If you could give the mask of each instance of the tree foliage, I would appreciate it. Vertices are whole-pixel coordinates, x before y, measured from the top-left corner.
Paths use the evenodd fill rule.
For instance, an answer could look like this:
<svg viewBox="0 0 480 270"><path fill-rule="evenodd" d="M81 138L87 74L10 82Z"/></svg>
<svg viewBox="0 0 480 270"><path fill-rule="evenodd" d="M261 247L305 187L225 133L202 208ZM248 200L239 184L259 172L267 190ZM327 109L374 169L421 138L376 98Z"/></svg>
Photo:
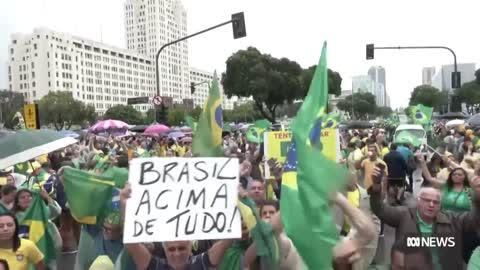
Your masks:
<svg viewBox="0 0 480 270"><path fill-rule="evenodd" d="M338 72L333 71L330 69L328 69L328 92L330 95L334 95L338 97L341 93L341 88L342 78ZM304 86L303 88L305 91L302 96L306 96L307 93L316 68L316 64L304 70L302 75L302 79Z"/></svg>
<svg viewBox="0 0 480 270"><path fill-rule="evenodd" d="M96 119L95 110L93 106L87 106L82 102L74 99L71 92L67 91L59 91L57 92L50 92L39 101L39 112L40 120L42 125L53 125L57 130L68 129L73 125L80 125L84 126L93 123Z"/></svg>
<svg viewBox="0 0 480 270"><path fill-rule="evenodd" d="M352 95L350 95L341 100L337 104L337 108L342 111L352 113L352 107L353 105L354 117L357 119L368 119L370 115L375 115L377 108L375 100L375 96L370 93L357 92Z"/></svg>
<svg viewBox="0 0 480 270"><path fill-rule="evenodd" d="M12 129L18 124L18 119L14 119L14 115L18 112L24 113L23 112L24 99L23 94L10 91L0 91L0 110L1 110L0 114L1 116L0 123L3 123L5 128Z"/></svg>
<svg viewBox="0 0 480 270"><path fill-rule="evenodd" d="M131 125L138 125L144 123L144 119L141 113L142 112L137 111L133 106L129 105L117 105L108 109L105 113L103 118L106 119L110 119L119 120Z"/></svg>
<svg viewBox="0 0 480 270"><path fill-rule="evenodd" d="M186 114L186 110L184 106L182 105L177 105L172 108L169 108L167 117L167 121L170 126L177 126L181 125L184 121Z"/></svg>
<svg viewBox="0 0 480 270"><path fill-rule="evenodd" d="M386 119L390 116L393 111L390 107L385 107L381 106L383 107L377 107L376 110L375 115L377 116L384 117L382 118Z"/></svg>
<svg viewBox="0 0 480 270"><path fill-rule="evenodd" d="M456 90L454 97L452 97L452 102L452 106L455 106L458 110L459 106L461 109L461 103L466 103L468 110L472 113L478 111L480 107L480 68L475 73L475 80L468 82L464 83L460 88Z"/></svg>
<svg viewBox="0 0 480 270"><path fill-rule="evenodd" d="M422 104L429 107L435 108L438 110L440 106L448 103L448 97L447 93L443 92L436 88L432 86L428 85L422 85L415 87L411 95L409 105L413 106L418 104Z"/></svg>
<svg viewBox="0 0 480 270"><path fill-rule="evenodd" d="M237 106L232 110L225 110L224 113L224 122L253 122L256 120L262 119L264 118L261 113L258 113L260 112L254 108L256 108L254 104L250 102L248 103Z"/></svg>

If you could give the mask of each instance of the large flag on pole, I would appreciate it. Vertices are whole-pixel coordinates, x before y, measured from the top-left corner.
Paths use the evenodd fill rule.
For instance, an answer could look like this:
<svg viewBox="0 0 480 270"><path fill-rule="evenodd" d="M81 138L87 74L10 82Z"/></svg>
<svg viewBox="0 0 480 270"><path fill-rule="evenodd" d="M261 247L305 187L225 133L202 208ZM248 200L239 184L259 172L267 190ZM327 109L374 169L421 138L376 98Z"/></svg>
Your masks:
<svg viewBox="0 0 480 270"><path fill-rule="evenodd" d="M219 89L219 84L217 76L215 72L211 87L209 91L209 95L200 117L192 144L192 151L194 155L205 157L219 157L223 156L222 142L223 118L222 105L222 101Z"/></svg>
<svg viewBox="0 0 480 270"><path fill-rule="evenodd" d="M334 162L326 158L322 153L321 137L323 122L326 118L325 110L327 105L328 91L328 80L326 50L326 43L324 43L320 60L318 64L307 95L292 125L292 142L289 148L282 179L281 214L286 233L292 240L303 260L309 269L330 269L332 264L332 250L338 239L338 234L329 201L331 194L345 183L346 171Z"/></svg>

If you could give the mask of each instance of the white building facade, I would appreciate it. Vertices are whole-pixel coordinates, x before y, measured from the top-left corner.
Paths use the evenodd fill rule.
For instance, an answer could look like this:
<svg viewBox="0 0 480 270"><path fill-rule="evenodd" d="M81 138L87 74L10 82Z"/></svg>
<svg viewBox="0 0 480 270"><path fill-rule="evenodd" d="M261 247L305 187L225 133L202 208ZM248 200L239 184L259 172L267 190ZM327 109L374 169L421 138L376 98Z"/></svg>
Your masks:
<svg viewBox="0 0 480 270"><path fill-rule="evenodd" d="M135 51L147 57L155 64L155 56L157 52L164 44L178 39L187 35L187 13L180 0L127 0L124 5L125 15L126 45L129 50ZM188 60L188 45L186 41L181 42L170 46L161 52L159 59L160 73L160 95L172 97L175 103L181 103L184 98L190 98L190 74Z"/></svg>
<svg viewBox="0 0 480 270"><path fill-rule="evenodd" d="M451 75L454 70L454 65L443 65L435 75L432 80L432 85L440 90L445 91L449 91L453 90L451 86ZM457 65L457 71L461 73L461 86L465 83L470 81L475 80L475 75L476 67L475 63L461 63Z"/></svg>
<svg viewBox="0 0 480 270"><path fill-rule="evenodd" d="M27 101L32 102L40 99L51 91L70 91L74 98L94 107L97 113L102 114L109 108L113 106L127 103L127 98L145 96L152 97L155 93L155 73L153 67L152 60L140 54L83 38L42 28L34 29L33 34L12 34L9 49L8 78L10 90L22 93ZM148 104L134 105L137 110L146 111L152 106Z"/></svg>
<svg viewBox="0 0 480 270"><path fill-rule="evenodd" d="M422 84L425 85L432 85L432 80L435 74L435 67L424 67L422 71Z"/></svg>
<svg viewBox="0 0 480 270"><path fill-rule="evenodd" d="M195 91L192 97L195 107L199 106L203 108L204 105L208 97L209 93L209 88L213 79L214 73L195 68L190 68L190 81L195 84ZM229 99L225 96L222 84L219 82L220 93L222 97L222 108L225 110L233 110L234 106L235 98ZM220 74L216 74L219 78L220 81Z"/></svg>

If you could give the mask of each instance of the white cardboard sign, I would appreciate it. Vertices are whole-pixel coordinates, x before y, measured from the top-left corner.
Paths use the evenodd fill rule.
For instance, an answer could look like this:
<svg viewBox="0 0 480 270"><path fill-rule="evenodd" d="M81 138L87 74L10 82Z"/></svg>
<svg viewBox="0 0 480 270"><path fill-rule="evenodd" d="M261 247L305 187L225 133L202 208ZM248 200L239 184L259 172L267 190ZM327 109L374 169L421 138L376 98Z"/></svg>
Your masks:
<svg viewBox="0 0 480 270"><path fill-rule="evenodd" d="M239 165L237 159L225 158L138 158L131 160L129 168L129 182L132 188L131 198L127 202L125 215L124 238L124 243L155 242L189 240L224 239L241 238L241 223L240 214L236 208L239 180Z"/></svg>

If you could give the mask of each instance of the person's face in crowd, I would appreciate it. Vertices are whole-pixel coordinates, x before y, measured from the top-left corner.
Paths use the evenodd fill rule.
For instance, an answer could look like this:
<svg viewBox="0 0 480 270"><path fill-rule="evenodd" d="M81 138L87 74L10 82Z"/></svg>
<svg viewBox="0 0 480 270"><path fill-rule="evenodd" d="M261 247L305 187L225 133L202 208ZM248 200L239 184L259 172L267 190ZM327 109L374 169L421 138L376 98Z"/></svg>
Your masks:
<svg viewBox="0 0 480 270"><path fill-rule="evenodd" d="M7 184L13 185L15 184L15 180L13 176L13 175L10 174L6 176L7 182Z"/></svg>
<svg viewBox="0 0 480 270"><path fill-rule="evenodd" d="M110 224L108 223L104 223L103 230L104 239L107 240L117 240L122 238L122 231L121 226L117 225Z"/></svg>
<svg viewBox="0 0 480 270"><path fill-rule="evenodd" d="M7 241L12 239L15 232L15 222L13 218L9 216L1 216L0 219L0 241Z"/></svg>
<svg viewBox="0 0 480 270"><path fill-rule="evenodd" d="M248 194L249 197L257 203L261 202L261 201L265 200L265 188L263 183L259 181L252 181Z"/></svg>
<svg viewBox="0 0 480 270"><path fill-rule="evenodd" d="M2 199L5 203L9 204L13 202L14 202L17 192L18 191L14 191L10 193L5 195L5 194L2 195Z"/></svg>
<svg viewBox="0 0 480 270"><path fill-rule="evenodd" d="M189 258L191 254L191 241L173 241L171 242L166 242L163 244L166 257L169 265L176 269L183 269Z"/></svg>
<svg viewBox="0 0 480 270"><path fill-rule="evenodd" d="M463 170L459 169L452 171L452 180L454 184L460 184L464 183L465 178L466 176Z"/></svg>
<svg viewBox="0 0 480 270"><path fill-rule="evenodd" d="M271 217L277 212L276 208L272 205L265 205L262 207L261 216L262 220L267 221L267 222L270 221Z"/></svg>
<svg viewBox="0 0 480 270"><path fill-rule="evenodd" d="M368 153L370 157L370 161L371 160L373 161L377 159L377 150L375 146L371 145L369 146L368 147Z"/></svg>
<svg viewBox="0 0 480 270"><path fill-rule="evenodd" d="M18 205L19 205L21 209L26 209L29 207L32 200L32 197L30 193L24 191L20 191L19 193L18 191Z"/></svg>
<svg viewBox="0 0 480 270"><path fill-rule="evenodd" d="M417 208L422 219L434 219L437 215L440 210L441 196L440 191L433 188L424 188L421 192L417 204Z"/></svg>
<svg viewBox="0 0 480 270"><path fill-rule="evenodd" d="M379 143L383 142L384 138L384 136L383 132L379 132L378 136L377 134L376 137L376 142Z"/></svg>

